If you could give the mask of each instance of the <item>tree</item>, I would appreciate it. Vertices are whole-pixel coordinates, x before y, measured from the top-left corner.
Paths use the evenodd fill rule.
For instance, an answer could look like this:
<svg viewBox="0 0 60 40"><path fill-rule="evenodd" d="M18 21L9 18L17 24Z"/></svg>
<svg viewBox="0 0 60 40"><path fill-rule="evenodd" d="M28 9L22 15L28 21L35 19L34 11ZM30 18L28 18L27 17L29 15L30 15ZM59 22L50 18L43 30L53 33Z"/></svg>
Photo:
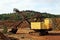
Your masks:
<svg viewBox="0 0 60 40"><path fill-rule="evenodd" d="M20 12L17 8L14 8L13 10L15 13Z"/></svg>

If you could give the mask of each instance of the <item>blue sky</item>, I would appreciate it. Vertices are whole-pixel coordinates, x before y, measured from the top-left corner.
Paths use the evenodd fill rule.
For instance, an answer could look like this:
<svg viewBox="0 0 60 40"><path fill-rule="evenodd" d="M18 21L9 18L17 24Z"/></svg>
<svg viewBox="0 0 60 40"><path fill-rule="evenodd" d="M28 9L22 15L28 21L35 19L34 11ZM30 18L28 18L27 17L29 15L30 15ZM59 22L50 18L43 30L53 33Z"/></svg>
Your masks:
<svg viewBox="0 0 60 40"><path fill-rule="evenodd" d="M16 8L20 10L33 10L41 12L45 12L53 14L58 14L59 16L60 12L60 0L0 0L0 14L4 13L8 13L13 12L13 8Z"/></svg>

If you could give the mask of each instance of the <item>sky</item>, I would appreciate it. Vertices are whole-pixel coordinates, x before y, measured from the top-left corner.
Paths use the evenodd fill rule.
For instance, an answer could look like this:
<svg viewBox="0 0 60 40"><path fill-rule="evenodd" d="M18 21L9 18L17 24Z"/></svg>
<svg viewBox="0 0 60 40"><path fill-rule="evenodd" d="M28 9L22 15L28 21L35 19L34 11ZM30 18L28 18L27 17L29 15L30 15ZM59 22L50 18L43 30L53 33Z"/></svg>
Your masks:
<svg viewBox="0 0 60 40"><path fill-rule="evenodd" d="M25 10L32 10L42 12L47 12L48 13L60 15L60 0L0 0L0 14L9 13L13 12L13 8L16 8L20 10L20 11Z"/></svg>

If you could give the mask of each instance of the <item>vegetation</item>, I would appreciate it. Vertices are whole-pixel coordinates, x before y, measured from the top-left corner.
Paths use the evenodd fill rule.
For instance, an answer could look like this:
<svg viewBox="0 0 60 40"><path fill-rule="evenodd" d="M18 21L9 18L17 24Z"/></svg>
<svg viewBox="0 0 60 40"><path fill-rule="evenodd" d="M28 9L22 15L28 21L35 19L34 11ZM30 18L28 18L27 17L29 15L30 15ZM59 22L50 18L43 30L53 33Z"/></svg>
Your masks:
<svg viewBox="0 0 60 40"><path fill-rule="evenodd" d="M19 15L14 13L10 13L12 14L1 14L0 16L0 20L20 20L21 19Z"/></svg>
<svg viewBox="0 0 60 40"><path fill-rule="evenodd" d="M47 13L42 13L34 11L27 10L25 11L21 11L19 12L23 12L27 14L26 16L27 18L31 18L33 15L37 13L38 14L42 15L44 17L52 18L56 17L60 17L60 15L55 15ZM20 14L14 13L9 13L7 14L0 14L0 20L21 20L21 18Z"/></svg>
<svg viewBox="0 0 60 40"><path fill-rule="evenodd" d="M3 33L7 33L8 30L6 26L4 26L3 29Z"/></svg>

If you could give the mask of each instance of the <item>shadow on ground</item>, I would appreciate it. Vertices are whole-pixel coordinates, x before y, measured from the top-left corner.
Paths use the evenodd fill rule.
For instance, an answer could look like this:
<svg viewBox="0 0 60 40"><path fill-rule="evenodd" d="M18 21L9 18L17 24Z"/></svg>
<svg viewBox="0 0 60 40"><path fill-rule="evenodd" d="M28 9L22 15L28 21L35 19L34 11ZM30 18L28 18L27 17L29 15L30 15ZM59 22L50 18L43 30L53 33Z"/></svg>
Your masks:
<svg viewBox="0 0 60 40"><path fill-rule="evenodd" d="M56 36L60 36L60 33L50 33L46 35Z"/></svg>

